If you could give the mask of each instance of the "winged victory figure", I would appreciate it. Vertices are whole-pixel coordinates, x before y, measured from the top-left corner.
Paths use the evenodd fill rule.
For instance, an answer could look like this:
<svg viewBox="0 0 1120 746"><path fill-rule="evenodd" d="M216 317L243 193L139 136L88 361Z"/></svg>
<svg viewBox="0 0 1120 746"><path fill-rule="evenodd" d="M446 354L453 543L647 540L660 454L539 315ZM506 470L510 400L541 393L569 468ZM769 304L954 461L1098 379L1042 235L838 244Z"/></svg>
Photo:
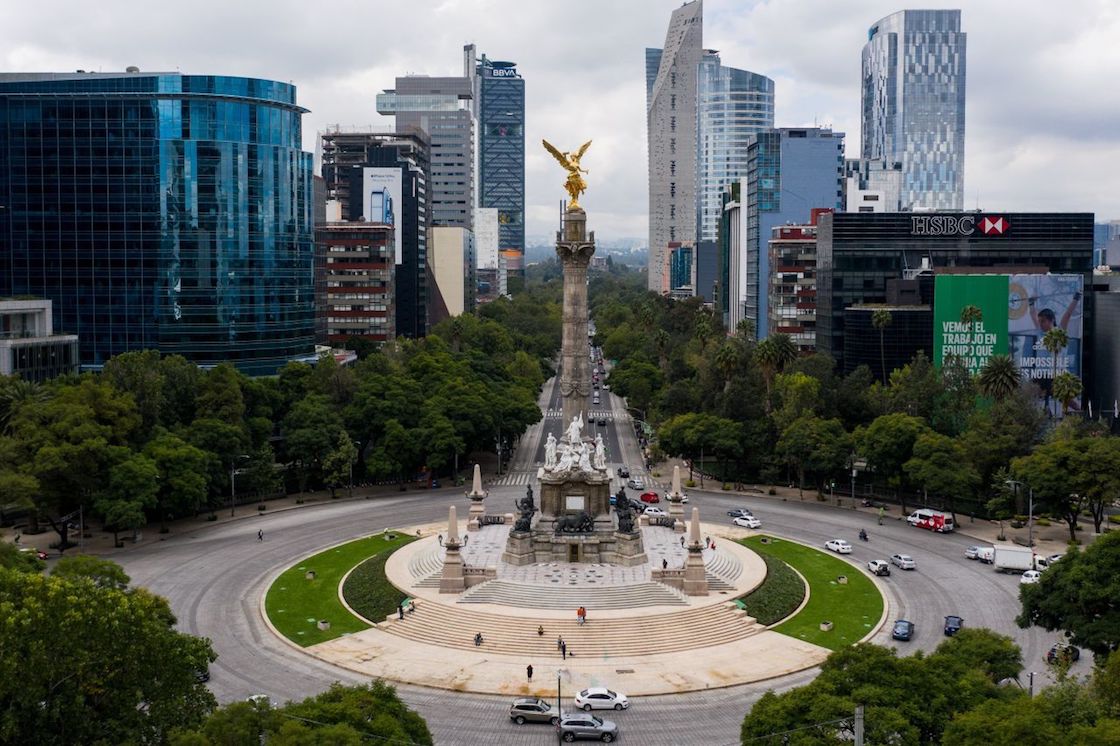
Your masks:
<svg viewBox="0 0 1120 746"><path fill-rule="evenodd" d="M545 140L541 140L544 146L568 172L565 188L570 196L569 209L575 210L580 209L577 198L587 189L587 184L581 174L589 173L589 170L580 168L580 160L592 142L587 140L576 152L562 152Z"/></svg>

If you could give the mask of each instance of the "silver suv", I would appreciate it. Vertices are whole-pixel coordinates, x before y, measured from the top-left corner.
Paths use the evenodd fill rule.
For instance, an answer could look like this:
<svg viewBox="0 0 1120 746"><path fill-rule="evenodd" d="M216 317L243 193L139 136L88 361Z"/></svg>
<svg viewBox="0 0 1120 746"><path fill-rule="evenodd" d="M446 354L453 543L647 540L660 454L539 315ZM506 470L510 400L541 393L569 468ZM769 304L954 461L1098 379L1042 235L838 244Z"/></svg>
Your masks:
<svg viewBox="0 0 1120 746"><path fill-rule="evenodd" d="M617 724L612 721L602 719L590 714L567 714L560 719L559 729L562 739L566 742L571 742L577 740L597 740L607 743L612 742L618 738L619 732Z"/></svg>
<svg viewBox="0 0 1120 746"><path fill-rule="evenodd" d="M519 725L527 722L557 724L560 718L560 714L556 707L539 698L517 698L510 707L510 719Z"/></svg>

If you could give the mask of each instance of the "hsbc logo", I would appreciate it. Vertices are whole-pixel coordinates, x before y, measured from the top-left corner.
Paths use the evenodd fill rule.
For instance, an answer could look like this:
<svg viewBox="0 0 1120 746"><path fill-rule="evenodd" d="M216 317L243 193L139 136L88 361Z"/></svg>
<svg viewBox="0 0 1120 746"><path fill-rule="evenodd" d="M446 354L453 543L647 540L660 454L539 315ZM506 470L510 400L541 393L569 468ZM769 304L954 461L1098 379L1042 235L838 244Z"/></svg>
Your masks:
<svg viewBox="0 0 1120 746"><path fill-rule="evenodd" d="M1006 218L998 216L987 216L980 218L974 215L911 215L911 235L920 236L971 236L977 231L986 236L1002 236L1010 229L1010 223Z"/></svg>
<svg viewBox="0 0 1120 746"><path fill-rule="evenodd" d="M980 222L980 230L983 235L1003 235L1009 229L1010 225L1006 218L1000 217L984 217Z"/></svg>

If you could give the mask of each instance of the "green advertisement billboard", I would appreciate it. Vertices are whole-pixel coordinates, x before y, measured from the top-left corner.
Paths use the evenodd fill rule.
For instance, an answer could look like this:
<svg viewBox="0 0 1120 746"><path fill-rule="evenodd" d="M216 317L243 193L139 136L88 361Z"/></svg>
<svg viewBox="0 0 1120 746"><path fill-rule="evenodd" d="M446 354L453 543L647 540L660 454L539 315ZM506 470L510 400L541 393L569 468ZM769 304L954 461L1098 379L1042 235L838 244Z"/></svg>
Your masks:
<svg viewBox="0 0 1120 746"><path fill-rule="evenodd" d="M1009 317L1009 277L1005 275L939 275L935 277L934 298L934 362L939 368L947 357L953 356L962 360L970 373L976 375L992 355L1009 353L1008 325Z"/></svg>

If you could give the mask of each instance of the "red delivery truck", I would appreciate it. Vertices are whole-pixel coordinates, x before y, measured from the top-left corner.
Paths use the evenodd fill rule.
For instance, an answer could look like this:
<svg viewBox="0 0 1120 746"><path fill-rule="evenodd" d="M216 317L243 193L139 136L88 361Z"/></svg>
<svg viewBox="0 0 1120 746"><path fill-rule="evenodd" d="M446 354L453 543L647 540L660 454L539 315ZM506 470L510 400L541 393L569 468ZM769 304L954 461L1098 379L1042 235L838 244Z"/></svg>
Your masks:
<svg viewBox="0 0 1120 746"><path fill-rule="evenodd" d="M913 526L930 530L942 533L952 532L955 528L954 522L951 515L943 512L926 509L920 509L912 513L907 519L908 523Z"/></svg>

